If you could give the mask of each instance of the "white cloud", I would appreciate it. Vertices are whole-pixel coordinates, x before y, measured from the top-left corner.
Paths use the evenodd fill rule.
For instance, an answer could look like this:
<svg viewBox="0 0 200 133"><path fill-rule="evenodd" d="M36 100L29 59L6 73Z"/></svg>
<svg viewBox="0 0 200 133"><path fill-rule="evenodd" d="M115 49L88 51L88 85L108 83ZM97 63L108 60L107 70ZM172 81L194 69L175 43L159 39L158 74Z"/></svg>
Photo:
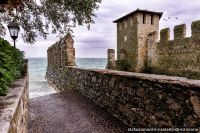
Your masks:
<svg viewBox="0 0 200 133"><path fill-rule="evenodd" d="M171 31L173 31L173 27L178 24L187 23L187 35L190 36L190 26L192 21L200 19L200 14L198 14L200 7L200 1L198 0L166 0L122 0L124 1L116 0L103 0L98 11L96 11L97 15L94 19L96 23L91 25L91 30L88 31L86 27L77 26L74 30L75 39L76 57L106 57L107 53L106 52L108 48L116 48L117 43L116 32L116 24L112 23L112 21L138 8L164 12L163 16L160 22L160 28L170 27ZM40 36L34 45L30 45L23 43L22 39L18 38L17 47L18 47L26 52L27 57L46 57L46 49L52 44L60 39L54 36L52 34L50 38L49 36L45 42ZM163 18L167 19L168 17L172 18L167 20L169 21L164 21ZM9 36L6 36L6 39L11 40ZM179 19L174 19L177 17Z"/></svg>

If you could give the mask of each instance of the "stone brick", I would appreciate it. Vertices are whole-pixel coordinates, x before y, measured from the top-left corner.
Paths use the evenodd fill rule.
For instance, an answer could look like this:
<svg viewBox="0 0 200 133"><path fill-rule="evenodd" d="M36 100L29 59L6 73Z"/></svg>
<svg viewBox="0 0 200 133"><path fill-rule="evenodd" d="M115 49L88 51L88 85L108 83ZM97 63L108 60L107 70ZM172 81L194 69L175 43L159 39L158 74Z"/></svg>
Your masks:
<svg viewBox="0 0 200 133"><path fill-rule="evenodd" d="M192 120L193 127L197 127L200 121L200 117L198 117L198 108L200 95L199 91L200 87L199 80L190 80L185 78L175 77L171 77L158 75L144 74L126 72L107 70L96 70L90 69L90 70L72 67L65 67L64 69L65 73L63 77L64 78L63 83L65 87L64 89L58 85L55 85L59 91L67 90L71 88L75 90L103 108L107 112L126 124L131 127L137 126L144 127L184 127L189 124L186 120ZM52 82L56 79L60 79L56 75L52 75L48 74L52 71L47 71L48 77L48 81ZM195 97L190 98L190 95L195 95ZM155 119L150 118L150 116L154 116ZM188 116L197 116L191 118ZM130 84L133 87L129 87ZM190 100L192 104L189 103Z"/></svg>

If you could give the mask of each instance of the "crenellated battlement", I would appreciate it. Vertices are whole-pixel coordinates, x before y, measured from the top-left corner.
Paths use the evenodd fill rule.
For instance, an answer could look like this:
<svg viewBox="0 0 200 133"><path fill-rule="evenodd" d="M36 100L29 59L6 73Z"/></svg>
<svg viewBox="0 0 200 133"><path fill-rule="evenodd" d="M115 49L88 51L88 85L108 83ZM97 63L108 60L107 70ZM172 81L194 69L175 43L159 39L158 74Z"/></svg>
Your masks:
<svg viewBox="0 0 200 133"><path fill-rule="evenodd" d="M163 28L160 32L160 41L163 42L168 41L170 38L170 29L168 28L164 29Z"/></svg>
<svg viewBox="0 0 200 133"><path fill-rule="evenodd" d="M192 39L195 41L199 41L200 39L200 20L196 21L194 21L191 26L192 32Z"/></svg>
<svg viewBox="0 0 200 133"><path fill-rule="evenodd" d="M175 26L173 30L174 40L175 41L177 42L178 41L184 40L182 39L186 38L186 26L185 24L181 24L176 26ZM190 38L195 40L200 40L200 20L192 22L191 27L192 36L188 38ZM170 40L170 29L168 28L164 28L166 29L161 29L160 32L160 43L162 43L166 42ZM149 36L153 36L151 35L156 33L153 32L152 31L149 35Z"/></svg>
<svg viewBox="0 0 200 133"><path fill-rule="evenodd" d="M159 33L159 21L162 15L162 13L152 11L150 12L146 10L136 10L128 15L119 19L120 20L115 21L117 24L117 59L115 62L115 54L112 49L108 51L108 59L107 68L110 69L137 72L144 72L158 74L163 74L176 76L180 76L197 79L200 79L200 24L200 20L194 21L191 24L191 28L189 27L187 28L191 30L191 37L186 37L187 30L186 24L176 25L170 32L170 28L161 29ZM173 37L169 36L173 34Z"/></svg>
<svg viewBox="0 0 200 133"><path fill-rule="evenodd" d="M160 32L160 41L156 43L156 39L158 35L156 33L158 32L151 32L148 36L147 41L148 47L147 54L148 52L147 61L148 67L145 69L150 73L163 74L181 76L187 77L189 78L200 79L200 63L199 65L200 59L200 20L192 22L191 27L192 34L191 37L186 37L186 25L184 24L179 25L175 26L173 30L174 34L174 40L170 40L170 29L168 28L162 29Z"/></svg>
<svg viewBox="0 0 200 133"><path fill-rule="evenodd" d="M182 39L186 37L186 25L184 24L180 24L182 25L178 25L174 27L174 40L177 40Z"/></svg>

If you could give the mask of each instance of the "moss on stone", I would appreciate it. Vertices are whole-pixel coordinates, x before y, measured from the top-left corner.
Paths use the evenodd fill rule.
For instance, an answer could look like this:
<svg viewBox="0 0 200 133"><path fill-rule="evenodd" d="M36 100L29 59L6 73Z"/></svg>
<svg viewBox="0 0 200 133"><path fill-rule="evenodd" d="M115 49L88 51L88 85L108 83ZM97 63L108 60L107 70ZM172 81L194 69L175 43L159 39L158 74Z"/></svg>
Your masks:
<svg viewBox="0 0 200 133"><path fill-rule="evenodd" d="M116 63L116 69L118 70L127 71L131 68L131 64L130 66L126 60L117 60Z"/></svg>

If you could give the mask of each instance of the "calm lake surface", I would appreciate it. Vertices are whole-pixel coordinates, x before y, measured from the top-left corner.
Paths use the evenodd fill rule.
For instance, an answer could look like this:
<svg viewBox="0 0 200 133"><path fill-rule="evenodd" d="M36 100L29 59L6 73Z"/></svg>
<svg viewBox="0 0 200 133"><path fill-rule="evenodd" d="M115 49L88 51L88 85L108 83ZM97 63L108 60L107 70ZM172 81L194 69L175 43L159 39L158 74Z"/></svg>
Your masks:
<svg viewBox="0 0 200 133"><path fill-rule="evenodd" d="M54 89L48 85L46 80L45 77L46 70L47 66L47 59L45 58L29 58L29 94L30 98L35 98L41 96L47 95L55 93ZM77 66L81 67L82 68L90 68L105 69L107 60L106 58L77 58L76 61Z"/></svg>

